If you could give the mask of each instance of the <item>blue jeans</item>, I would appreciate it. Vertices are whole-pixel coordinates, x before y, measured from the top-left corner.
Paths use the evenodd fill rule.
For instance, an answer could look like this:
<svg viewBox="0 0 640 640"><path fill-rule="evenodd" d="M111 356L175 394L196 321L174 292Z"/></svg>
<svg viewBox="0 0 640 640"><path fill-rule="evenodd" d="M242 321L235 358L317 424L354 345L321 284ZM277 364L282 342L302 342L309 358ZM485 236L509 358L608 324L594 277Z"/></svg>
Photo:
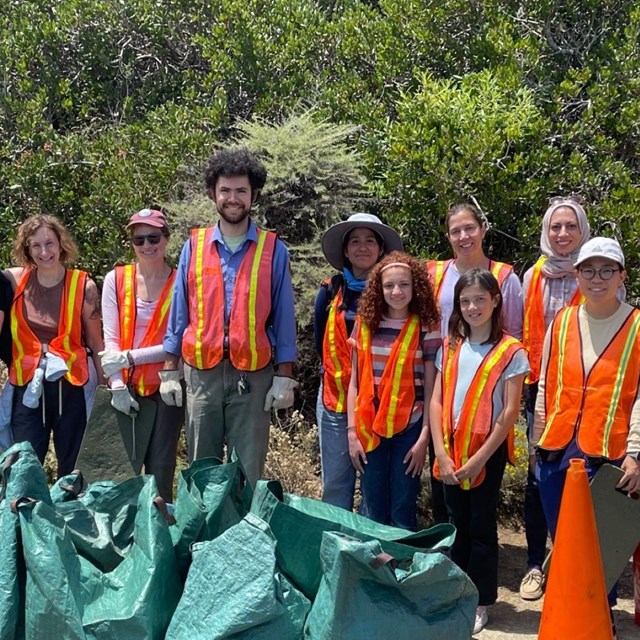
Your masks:
<svg viewBox="0 0 640 640"><path fill-rule="evenodd" d="M367 464L361 477L361 487L366 506L366 515L376 522L414 531L417 526L416 506L420 487L420 476L413 477L405 474L407 466L403 461L408 451L416 442L421 432L422 416L419 420L408 426L405 430L389 439L381 437L378 447L367 454Z"/></svg>
<svg viewBox="0 0 640 640"><path fill-rule="evenodd" d="M356 473L349 454L347 427L347 414L330 411L324 405L322 398L323 388L320 384L317 402L316 413L319 436L323 490L322 501L349 510L353 510Z"/></svg>
<svg viewBox="0 0 640 640"><path fill-rule="evenodd" d="M527 564L529 568L534 567L541 568L546 554L546 544L548 532L537 479L529 467L527 473L527 481L524 499L524 510L525 532L527 544ZM527 386L526 416L528 441L533 437L533 413L537 391L537 383Z"/></svg>
<svg viewBox="0 0 640 640"><path fill-rule="evenodd" d="M556 530L567 471L571 458L580 458L586 460L586 469L589 481L593 478L602 464L591 464L587 458L579 449L574 438L570 443L560 458L552 462L541 461L537 462L535 475L539 485L540 495L551 539L555 539ZM615 606L617 599L617 585L615 585L608 594L609 603L611 607ZM610 462L618 467L622 460Z"/></svg>

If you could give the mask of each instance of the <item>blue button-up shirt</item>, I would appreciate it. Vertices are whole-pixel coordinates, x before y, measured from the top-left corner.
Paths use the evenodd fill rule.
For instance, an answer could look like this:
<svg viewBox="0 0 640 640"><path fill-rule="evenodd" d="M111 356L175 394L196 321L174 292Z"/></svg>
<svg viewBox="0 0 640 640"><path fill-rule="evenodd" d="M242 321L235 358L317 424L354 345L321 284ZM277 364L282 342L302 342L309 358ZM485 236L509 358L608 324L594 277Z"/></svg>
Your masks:
<svg viewBox="0 0 640 640"><path fill-rule="evenodd" d="M284 243L278 239L275 245L272 266L271 293L272 304L267 333L274 349L275 364L287 362L295 362L297 358L295 310L288 251ZM191 259L191 242L188 238L183 247L179 261L166 334L163 343L165 352L175 355L180 355L183 335L189 324L188 287L188 272ZM225 320L228 320L232 308L233 292L238 271L251 243L256 243L258 238L257 228L254 222L250 220L246 238L233 253L226 244L217 224L211 238L216 245L221 265L225 289Z"/></svg>

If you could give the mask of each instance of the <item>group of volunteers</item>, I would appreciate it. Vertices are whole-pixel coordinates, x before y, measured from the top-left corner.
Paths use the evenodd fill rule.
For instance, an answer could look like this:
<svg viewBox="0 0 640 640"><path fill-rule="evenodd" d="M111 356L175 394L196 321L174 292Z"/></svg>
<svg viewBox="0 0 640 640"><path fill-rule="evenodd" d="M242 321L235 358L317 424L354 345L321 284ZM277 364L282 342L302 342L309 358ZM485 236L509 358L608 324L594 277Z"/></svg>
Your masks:
<svg viewBox="0 0 640 640"><path fill-rule="evenodd" d="M584 457L590 476L606 461L622 467L619 489L640 492L639 312L624 302L625 259L619 243L609 238L589 238L589 224L583 206L573 197L552 199L542 221L541 257L524 276L523 288L512 266L487 257L482 243L489 229L486 217L474 203L457 204L446 214L445 227L454 257L443 261L423 261L404 252L400 235L373 215L359 212L328 229L321 240L324 256L337 273L322 283L315 301L314 339L322 364L317 406L324 501L352 511L357 480L360 488L359 512L377 522L415 530L420 479L428 459L434 522L452 522L457 530L451 558L468 574L480 593L474 632L487 624L487 607L496 601L498 560L497 503L506 463L514 461L514 426L520 411L524 385L530 457L525 506L528 567L519 591L525 600L542 597L545 579L542 570L548 531L553 539L569 458ZM0 446L28 440L43 462L52 433L60 476L73 471L97 385L107 383L115 411L135 417L143 399L155 402L154 427L144 454L144 472L154 474L161 496L171 502L179 433L184 423L189 461L235 451L252 486L262 476L268 448L271 410L292 407L295 387L296 327L288 248L275 234L254 224L250 211L267 179L265 167L245 148L217 150L207 161L204 184L219 216L216 226L192 229L174 270L165 259L171 230L163 212L146 208L132 215L125 228L136 262L117 266L104 277L101 305L98 288L85 272L71 267L79 252L68 230L53 215L32 216L19 227L12 253L16 265L0 275L0 355L9 367L9 381L0 398Z"/></svg>
<svg viewBox="0 0 640 640"><path fill-rule="evenodd" d="M322 362L317 408L324 501L352 510L357 475L361 476L359 512L381 523L414 529L420 477L428 454L431 477L431 504L434 522L453 522L457 531L451 558L467 573L480 592L473 633L488 624L487 607L497 601L498 571L497 503L506 462L514 463L514 429L524 393L530 454L525 503L528 568L519 588L522 599L535 600L543 596L545 579L542 569L548 533L554 538L565 477L570 458L584 458L590 478L607 461L625 471L617 487L632 494L640 491L640 345L638 338L640 312L624 302L625 259L618 241L601 237L591 239L587 216L577 197L552 198L542 221L541 258L525 273L523 287L511 266L487 257L482 244L489 227L485 216L474 203L452 206L445 218L446 235L454 252L451 260L422 262L404 253L399 235L375 216L358 213L328 229L322 240L323 255L339 273L322 283L315 302L315 343ZM615 588L608 599L615 605Z"/></svg>

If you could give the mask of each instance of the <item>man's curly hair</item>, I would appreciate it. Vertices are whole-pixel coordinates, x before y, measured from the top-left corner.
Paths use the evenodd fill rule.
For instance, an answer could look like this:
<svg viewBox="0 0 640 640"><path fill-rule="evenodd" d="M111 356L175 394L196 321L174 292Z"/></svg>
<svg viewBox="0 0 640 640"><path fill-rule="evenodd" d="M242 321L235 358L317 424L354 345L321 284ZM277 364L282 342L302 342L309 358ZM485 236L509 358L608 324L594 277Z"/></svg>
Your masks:
<svg viewBox="0 0 640 640"><path fill-rule="evenodd" d="M267 172L265 166L246 148L240 147L221 149L212 154L208 159L205 169L205 184L207 191L213 191L220 176L228 177L247 176L253 192L263 188L267 177Z"/></svg>
<svg viewBox="0 0 640 640"><path fill-rule="evenodd" d="M377 331L386 305L383 294L382 283L382 271L384 267L394 262L406 264L410 268L412 275L412 298L409 305L409 311L418 315L422 324L432 330L436 329L439 322L439 314L432 286L427 273L426 265L420 260L403 252L393 251L376 264L370 273L367 286L359 301L358 310L358 315L373 334Z"/></svg>

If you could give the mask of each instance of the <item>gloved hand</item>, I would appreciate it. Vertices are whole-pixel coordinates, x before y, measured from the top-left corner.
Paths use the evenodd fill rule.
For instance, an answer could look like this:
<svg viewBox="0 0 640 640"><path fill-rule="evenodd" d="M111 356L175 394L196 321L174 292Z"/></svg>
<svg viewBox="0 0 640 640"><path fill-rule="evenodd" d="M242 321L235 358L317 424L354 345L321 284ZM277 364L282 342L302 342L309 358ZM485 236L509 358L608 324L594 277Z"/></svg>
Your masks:
<svg viewBox="0 0 640 640"><path fill-rule="evenodd" d="M300 384L295 380L288 377L275 375L272 380L272 384L266 395L264 410L269 412L272 408L277 410L292 407L294 400L294 389Z"/></svg>
<svg viewBox="0 0 640 640"><path fill-rule="evenodd" d="M163 370L159 371L159 376L161 381L160 388L161 399L169 406L176 406L181 407L183 403L182 390L180 383L178 369L172 370Z"/></svg>
<svg viewBox="0 0 640 640"><path fill-rule="evenodd" d="M136 414L139 410L139 405L130 393L128 388L124 387L120 388L114 388L109 390L112 392L111 404L113 408L129 416Z"/></svg>
<svg viewBox="0 0 640 640"><path fill-rule="evenodd" d="M101 365L105 376L108 378L119 372L123 369L128 369L130 366L130 362L128 356L129 351L112 350L108 349L97 353L101 358Z"/></svg>

